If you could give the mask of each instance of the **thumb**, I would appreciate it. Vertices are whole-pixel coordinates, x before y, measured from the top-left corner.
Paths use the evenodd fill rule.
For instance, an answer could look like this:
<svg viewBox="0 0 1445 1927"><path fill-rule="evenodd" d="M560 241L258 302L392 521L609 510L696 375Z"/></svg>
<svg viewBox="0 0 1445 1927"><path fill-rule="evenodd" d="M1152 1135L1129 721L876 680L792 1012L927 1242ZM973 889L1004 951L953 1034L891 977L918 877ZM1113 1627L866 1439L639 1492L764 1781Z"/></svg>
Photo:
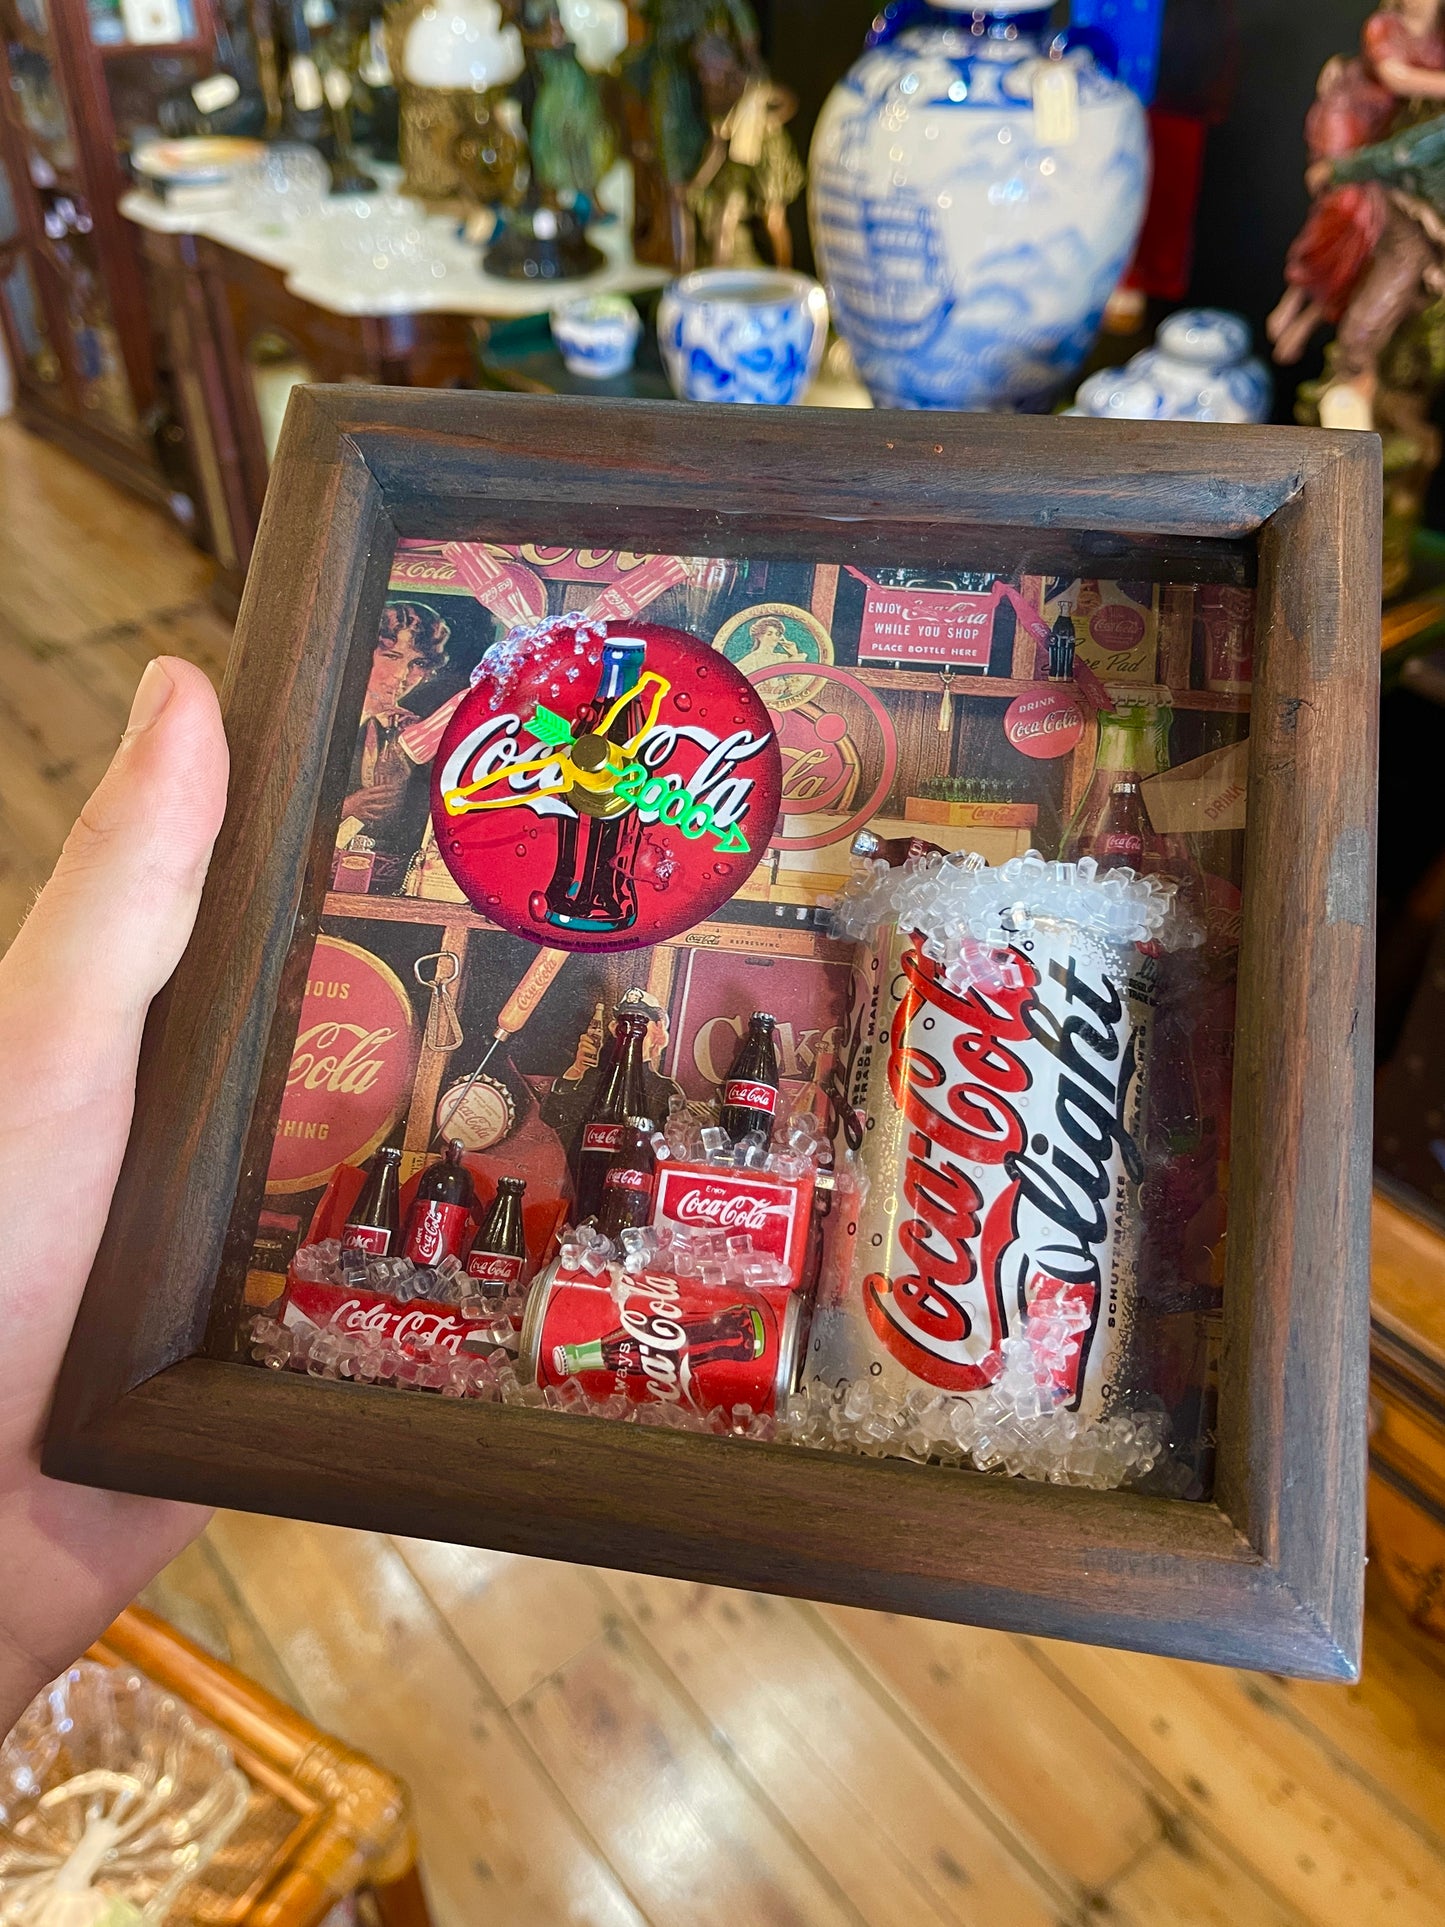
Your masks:
<svg viewBox="0 0 1445 1927"><path fill-rule="evenodd" d="M0 997L13 1038L17 1018L47 1054L50 1075L74 1072L91 1086L134 1077L134 1054L149 1003L174 970L190 935L212 849L224 810L229 758L217 699L205 674L182 659L161 657L149 663L136 693L125 735L108 770L71 831L58 864L0 968ZM49 1101L63 1106L65 1095L51 1084Z"/></svg>

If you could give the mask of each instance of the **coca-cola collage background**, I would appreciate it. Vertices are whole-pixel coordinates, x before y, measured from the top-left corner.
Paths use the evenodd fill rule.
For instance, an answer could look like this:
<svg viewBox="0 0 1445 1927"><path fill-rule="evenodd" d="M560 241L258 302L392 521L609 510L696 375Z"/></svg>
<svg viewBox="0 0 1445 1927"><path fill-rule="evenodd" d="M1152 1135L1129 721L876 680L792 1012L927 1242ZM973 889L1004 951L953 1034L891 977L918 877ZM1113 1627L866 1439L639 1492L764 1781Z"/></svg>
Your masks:
<svg viewBox="0 0 1445 1927"><path fill-rule="evenodd" d="M526 1178L525 1234L533 1266L546 1259L569 1200L568 1158L592 1103L616 1005L632 992L650 1016L645 1051L652 1117L661 1120L683 1100L705 1119L754 1010L774 1015L783 1111L827 1118L836 1098L848 1026L855 947L831 934L829 905L847 882L859 833L1004 862L1031 849L1130 860L1127 778L1143 793L1155 831L1185 834L1218 953L1237 943L1253 622L1249 592L1184 585L998 577L960 567L863 571L843 565L409 540L397 550L335 842L331 883L301 1011L247 1283L248 1314L279 1299L296 1249L320 1233L330 1186L388 1142L401 1149L404 1185L458 1137L484 1206L504 1174ZM467 898L433 826L433 775L484 656L510 636L582 611L633 618L696 637L699 663L721 657L755 690L782 757L776 829L724 888L727 864L642 876L671 934L635 947L553 950ZM516 846L516 869L539 894L562 872L564 833L552 817ZM1212 1109L1228 1111L1229 986L1204 1044ZM1222 1272L1223 1213L1218 1201L1213 1270ZM1227 1123L1222 1126L1217 1172L1227 1169ZM593 694L564 688L560 710ZM1186 1374L1208 1377L1196 1346ZM696 887L705 913L687 914Z"/></svg>

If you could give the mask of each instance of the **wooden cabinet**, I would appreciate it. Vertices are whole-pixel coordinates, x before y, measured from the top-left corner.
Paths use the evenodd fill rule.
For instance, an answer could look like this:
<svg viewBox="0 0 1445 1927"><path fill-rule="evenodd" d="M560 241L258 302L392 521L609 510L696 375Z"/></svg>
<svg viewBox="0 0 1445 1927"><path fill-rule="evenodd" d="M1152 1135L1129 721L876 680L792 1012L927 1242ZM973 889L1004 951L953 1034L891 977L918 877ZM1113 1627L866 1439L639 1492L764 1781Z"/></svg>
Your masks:
<svg viewBox="0 0 1445 1927"><path fill-rule="evenodd" d="M169 47L133 47L120 38L98 45L93 35L124 31L99 10L94 24L85 0L0 0L0 326L15 375L17 410L24 424L53 438L112 478L163 501L185 490L164 479L153 445L165 411L135 233L116 206L126 185L120 148L129 116L146 116L161 93L200 69L209 39L206 14L189 0L182 23L193 37Z"/></svg>
<svg viewBox="0 0 1445 1927"><path fill-rule="evenodd" d="M1371 1551L1389 1587L1417 1627L1445 1641L1445 1238L1378 1195L1375 1202L1372 1327L1372 1381L1369 1520Z"/></svg>
<svg viewBox="0 0 1445 1927"><path fill-rule="evenodd" d="M202 235L139 228L153 312L166 335L166 360L175 372L176 397L213 553L220 566L218 596L233 609L245 577L265 495L270 459L290 389L301 382L353 383L444 388L466 385L472 369L471 322L462 314L347 315L331 312L292 293L283 271Z"/></svg>

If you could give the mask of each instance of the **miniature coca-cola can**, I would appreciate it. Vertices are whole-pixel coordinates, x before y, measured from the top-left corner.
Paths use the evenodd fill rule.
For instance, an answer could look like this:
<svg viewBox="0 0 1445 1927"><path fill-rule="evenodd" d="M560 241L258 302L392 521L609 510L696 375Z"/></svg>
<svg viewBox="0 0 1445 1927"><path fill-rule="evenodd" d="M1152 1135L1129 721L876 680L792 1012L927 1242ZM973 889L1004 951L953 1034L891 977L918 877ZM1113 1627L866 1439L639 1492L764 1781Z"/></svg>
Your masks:
<svg viewBox="0 0 1445 1927"><path fill-rule="evenodd" d="M704 1286L700 1282L650 1274L626 1274L617 1266L598 1277L564 1272L557 1263L538 1279L529 1296L522 1332L520 1370L544 1388L573 1379L598 1402L619 1394L634 1404L653 1402L678 1406L700 1413L746 1405L758 1413L772 1413L796 1384L803 1331L803 1305L795 1296L778 1301L743 1288Z"/></svg>
<svg viewBox="0 0 1445 1927"><path fill-rule="evenodd" d="M784 1261L793 1275L793 1290L804 1290L811 1282L806 1274L814 1185L813 1176L787 1180L764 1172L681 1162L667 1162L658 1166L650 1223L657 1231L751 1235L755 1252Z"/></svg>
<svg viewBox="0 0 1445 1927"><path fill-rule="evenodd" d="M917 940L886 933L860 949L844 1121L867 1183L839 1185L803 1377L835 1387L868 1379L902 1396L919 1386L962 1395L986 1390L1003 1368L1003 1339L1019 1335L1034 1300L1067 1298L1089 1314L1062 1376L1068 1404L1092 1417L1107 1409L1134 1315L1141 1167L1135 1140L1152 1019L1144 960L1135 946L1104 946L1069 925L1039 918L1018 946L993 960L998 980L952 989Z"/></svg>

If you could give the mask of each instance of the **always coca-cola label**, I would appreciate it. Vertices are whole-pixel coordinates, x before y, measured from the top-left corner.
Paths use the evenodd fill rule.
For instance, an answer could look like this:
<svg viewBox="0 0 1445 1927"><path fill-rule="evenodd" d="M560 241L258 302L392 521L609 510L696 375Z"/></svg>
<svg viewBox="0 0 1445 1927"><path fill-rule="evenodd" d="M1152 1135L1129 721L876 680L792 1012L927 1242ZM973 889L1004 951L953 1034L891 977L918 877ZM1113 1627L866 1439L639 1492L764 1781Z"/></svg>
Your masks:
<svg viewBox="0 0 1445 1927"><path fill-rule="evenodd" d="M772 1116L776 1112L778 1093L774 1088L764 1083L747 1080L739 1080L726 1083L723 1093L723 1104L725 1108L739 1108L763 1113Z"/></svg>
<svg viewBox="0 0 1445 1927"><path fill-rule="evenodd" d="M468 1276L485 1283L511 1286L520 1281L524 1268L524 1259L511 1254L482 1252L474 1249L468 1259L466 1268Z"/></svg>
<svg viewBox="0 0 1445 1927"><path fill-rule="evenodd" d="M669 1162L658 1169L653 1200L652 1223L655 1228L751 1235L756 1252L786 1261L794 1273L795 1285L801 1285L814 1187L812 1176L797 1181L776 1179L757 1173L730 1173L705 1166Z"/></svg>
<svg viewBox="0 0 1445 1927"><path fill-rule="evenodd" d="M283 1319L292 1329L321 1328L337 1323L343 1332L376 1334L408 1353L438 1345L457 1355L473 1327L450 1309L421 1301L402 1306L377 1294L294 1280L289 1285Z"/></svg>
<svg viewBox="0 0 1445 1927"><path fill-rule="evenodd" d="M408 1221L405 1255L418 1265L435 1266L447 1255L460 1256L465 1245L471 1220L467 1206L433 1200L418 1200Z"/></svg>
<svg viewBox="0 0 1445 1927"><path fill-rule="evenodd" d="M361 1251L373 1256L384 1257L390 1253L393 1235L389 1230L381 1227L349 1224L345 1227L341 1242L344 1249Z"/></svg>
<svg viewBox="0 0 1445 1927"><path fill-rule="evenodd" d="M537 1380L544 1386L574 1378L596 1398L619 1394L634 1403L684 1405L702 1412L744 1403L761 1412L775 1409L779 1379L792 1377L792 1360L780 1360L785 1325L779 1310L760 1295L652 1274L635 1277L614 1268L607 1289L599 1289L599 1280L558 1269L535 1288L547 1294L535 1339Z"/></svg>
<svg viewBox="0 0 1445 1927"><path fill-rule="evenodd" d="M584 1128L580 1147L586 1152L614 1153L620 1148L625 1127L620 1123L589 1123Z"/></svg>
<svg viewBox="0 0 1445 1927"><path fill-rule="evenodd" d="M1140 1159L1130 1131L1139 1093L1138 1029L1123 976L1071 944L1040 938L1017 956L1017 986L953 992L915 948L902 958L906 985L891 1031L888 1083L904 1122L902 1172L873 1174L877 1212L887 1212L897 1191L904 1207L880 1254L866 1214L857 1243L858 1263L874 1265L860 1280L863 1311L878 1343L914 1377L952 1392L980 1391L998 1377L1002 1342L1037 1298L1066 1299L1089 1312L1090 1326L1073 1345L1058 1384L1068 1403L1079 1404L1099 1328L1117 1329L1123 1299L1130 1295Z"/></svg>

